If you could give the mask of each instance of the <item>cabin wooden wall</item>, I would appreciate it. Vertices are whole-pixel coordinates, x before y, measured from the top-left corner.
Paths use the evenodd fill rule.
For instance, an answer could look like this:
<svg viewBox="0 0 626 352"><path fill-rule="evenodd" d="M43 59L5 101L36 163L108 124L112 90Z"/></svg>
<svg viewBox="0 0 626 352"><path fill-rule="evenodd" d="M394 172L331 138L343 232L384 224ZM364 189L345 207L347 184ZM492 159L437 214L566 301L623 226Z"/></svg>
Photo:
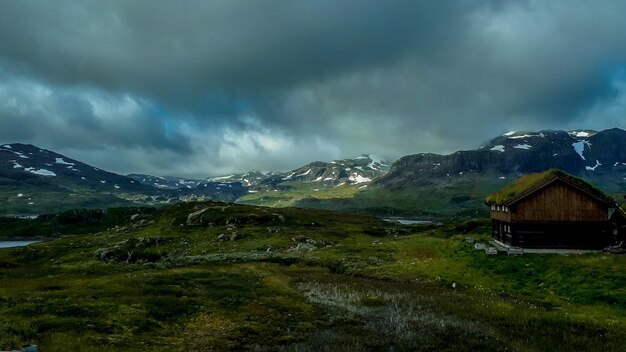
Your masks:
<svg viewBox="0 0 626 352"><path fill-rule="evenodd" d="M530 221L547 222L600 222L608 220L608 209L606 205L584 193L560 181L557 181L519 201L512 210L511 215L511 221L521 221L526 222Z"/></svg>
<svg viewBox="0 0 626 352"><path fill-rule="evenodd" d="M492 210L491 213L491 218L497 220L508 222L511 222L511 213L509 212L500 211Z"/></svg>

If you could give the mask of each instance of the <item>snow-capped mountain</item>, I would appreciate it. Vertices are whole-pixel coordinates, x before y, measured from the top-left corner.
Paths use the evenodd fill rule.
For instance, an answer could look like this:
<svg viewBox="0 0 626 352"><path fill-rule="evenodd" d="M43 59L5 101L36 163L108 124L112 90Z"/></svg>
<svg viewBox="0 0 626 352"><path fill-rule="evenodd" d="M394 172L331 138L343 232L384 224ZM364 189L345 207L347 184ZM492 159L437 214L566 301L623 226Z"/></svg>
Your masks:
<svg viewBox="0 0 626 352"><path fill-rule="evenodd" d="M184 179L171 180L173 186L178 182L181 187L171 187L161 178L155 178L145 183L133 178L106 171L60 154L31 145L15 143L0 145L0 213L33 214L85 207L105 207L144 204L169 203L178 201L211 199L229 201L234 201L247 191L240 183L221 183L201 181L194 182L195 187L189 187L192 181ZM155 185L157 179L160 183Z"/></svg>
<svg viewBox="0 0 626 352"><path fill-rule="evenodd" d="M351 159L345 159L328 162L324 162L316 161L290 171L283 173L278 173L269 176L262 180L252 189L274 187L280 184L292 182L307 182L316 183L322 186L352 185L361 184L364 186L368 184L374 179L384 175L389 169L389 163L374 155L361 155Z"/></svg>
<svg viewBox="0 0 626 352"><path fill-rule="evenodd" d="M252 171L242 174L237 174L229 175L214 177L207 178L204 182L213 182L230 183L237 182L247 187L253 187L257 186L264 180L277 174L277 172Z"/></svg>
<svg viewBox="0 0 626 352"><path fill-rule="evenodd" d="M455 209L477 209L487 193L523 174L557 168L590 181L610 193L626 192L626 131L615 128L598 132L587 130L563 131L510 131L494 138L475 149L460 151L447 155L423 153L403 157L391 164L373 155L361 155L354 158L324 162L316 161L287 172L255 172L202 179L191 179L176 177L158 177L142 174L118 175L51 151L25 144L0 144L0 213L34 213L81 207L97 207L163 203L192 200L216 199L227 201L244 201L281 206L290 205L324 207L335 209L385 208L394 209L399 205L395 200L425 189L429 198L437 199L437 206L448 204L445 197L453 197ZM360 197L364 191L370 191L365 198ZM414 200L422 203L424 197ZM437 211L429 205L428 211ZM375 196L381 192L382 198Z"/></svg>
<svg viewBox="0 0 626 352"><path fill-rule="evenodd" d="M240 182L236 180L228 181L217 181L193 179L168 176L153 176L145 174L130 174L127 176L138 182L162 190L167 194L175 196L180 200L187 201L211 199L230 201L234 201L247 192L247 188Z"/></svg>
<svg viewBox="0 0 626 352"><path fill-rule="evenodd" d="M410 185L417 186L435 183L447 180L482 178L510 179L526 173L543 171L552 168L557 168L592 181L610 191L626 189L626 131L615 128L598 132L586 130L566 131L508 132L491 140L475 150L459 151L449 155L428 154L424 153L406 156L394 162L390 171L387 175L376 182L376 186L387 187Z"/></svg>
<svg viewBox="0 0 626 352"><path fill-rule="evenodd" d="M124 191L136 191L146 189L141 184L130 178L103 170L54 152L31 145L17 143L0 145L0 177L10 180L36 180L40 183L55 183L59 182L74 183L83 187L94 188L113 192Z"/></svg>
<svg viewBox="0 0 626 352"><path fill-rule="evenodd" d="M186 188L188 189L195 188L202 182L201 180L182 178L178 177L164 176L155 176L144 174L129 174L127 176L143 184L152 186L157 188L166 189L175 189Z"/></svg>

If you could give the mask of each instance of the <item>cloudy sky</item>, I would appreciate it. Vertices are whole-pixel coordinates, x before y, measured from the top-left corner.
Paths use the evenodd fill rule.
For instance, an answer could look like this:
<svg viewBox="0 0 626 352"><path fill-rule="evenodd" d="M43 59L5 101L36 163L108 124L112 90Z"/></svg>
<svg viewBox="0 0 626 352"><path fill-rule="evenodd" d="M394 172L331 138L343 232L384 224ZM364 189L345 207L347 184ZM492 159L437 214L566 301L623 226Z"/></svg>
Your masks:
<svg viewBox="0 0 626 352"><path fill-rule="evenodd" d="M481 1L275 0L165 1L140 0L24 1L0 0L0 143L31 143L113 171L201 177L251 170L287 170L311 161L350 157L373 152L391 158L421 152L445 153L476 147L493 136L509 130L561 129L626 127L626 2L619 0Z"/></svg>

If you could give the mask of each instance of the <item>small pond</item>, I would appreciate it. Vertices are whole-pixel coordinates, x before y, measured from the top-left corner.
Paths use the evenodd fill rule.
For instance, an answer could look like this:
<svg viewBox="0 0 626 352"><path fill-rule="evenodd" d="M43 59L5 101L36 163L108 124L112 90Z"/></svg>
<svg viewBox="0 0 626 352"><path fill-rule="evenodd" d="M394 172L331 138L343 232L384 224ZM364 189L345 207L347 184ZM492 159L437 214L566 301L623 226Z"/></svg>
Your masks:
<svg viewBox="0 0 626 352"><path fill-rule="evenodd" d="M392 222L397 222L403 225L412 225L416 224L425 225L430 225L435 223L432 221L422 220L418 220L398 219L384 219L384 220Z"/></svg>
<svg viewBox="0 0 626 352"><path fill-rule="evenodd" d="M15 247L26 246L34 243L41 242L39 241L0 241L0 248L6 248Z"/></svg>

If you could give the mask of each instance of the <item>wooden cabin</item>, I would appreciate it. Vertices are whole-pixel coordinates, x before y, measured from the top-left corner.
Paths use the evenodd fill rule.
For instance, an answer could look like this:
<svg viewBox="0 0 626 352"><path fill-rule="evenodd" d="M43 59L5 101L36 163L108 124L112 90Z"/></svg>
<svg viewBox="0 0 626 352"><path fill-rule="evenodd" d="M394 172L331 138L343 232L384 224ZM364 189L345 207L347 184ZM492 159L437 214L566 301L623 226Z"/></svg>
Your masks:
<svg viewBox="0 0 626 352"><path fill-rule="evenodd" d="M508 245L526 248L560 248L583 249L601 249L616 242L619 236L618 229L623 228L626 216L613 199L587 182L559 170L552 169L542 173L530 174L522 177L500 191L491 195L487 199L486 204L491 207L492 237L496 240Z"/></svg>

